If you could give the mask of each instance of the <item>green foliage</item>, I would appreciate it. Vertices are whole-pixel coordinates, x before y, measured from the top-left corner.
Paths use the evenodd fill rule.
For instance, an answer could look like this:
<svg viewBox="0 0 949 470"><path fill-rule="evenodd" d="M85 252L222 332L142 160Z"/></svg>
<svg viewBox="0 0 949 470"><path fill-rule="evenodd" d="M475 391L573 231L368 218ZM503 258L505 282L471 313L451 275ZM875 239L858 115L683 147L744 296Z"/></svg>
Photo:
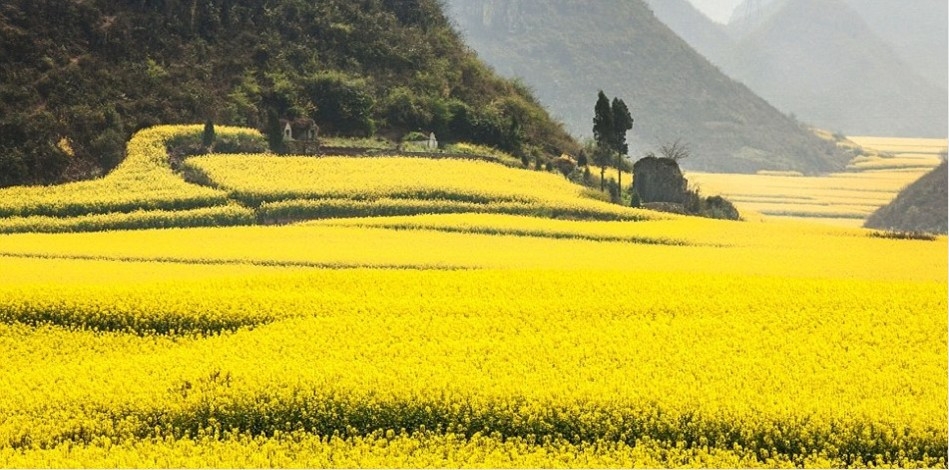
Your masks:
<svg viewBox="0 0 949 470"><path fill-rule="evenodd" d="M889 230L885 231L871 231L869 236L875 238L903 240L936 241L937 236L931 233L919 231L910 231Z"/></svg>
<svg viewBox="0 0 949 470"><path fill-rule="evenodd" d="M621 196L620 185L615 179L609 178L606 183L607 191L610 197L611 202L616 203L620 201Z"/></svg>
<svg viewBox="0 0 949 470"><path fill-rule="evenodd" d="M629 150L626 133L632 129L634 121L627 106L624 101L618 98L614 98L611 105L613 140L612 145L615 151L621 155L628 155Z"/></svg>
<svg viewBox="0 0 949 470"><path fill-rule="evenodd" d="M210 149L215 141L215 133L213 121L207 120L205 124L204 130L202 136L202 143L206 148Z"/></svg>
<svg viewBox="0 0 949 470"><path fill-rule="evenodd" d="M421 132L414 131L410 132L403 136L402 142L425 141L429 140L427 135Z"/></svg>
<svg viewBox="0 0 949 470"><path fill-rule="evenodd" d="M330 133L352 136L371 136L375 131L376 126L373 117L373 110L375 102L368 84L364 79L354 78L338 72L326 72L314 76L308 79L304 86L304 92L318 103L315 118L319 125Z"/></svg>
<svg viewBox="0 0 949 470"><path fill-rule="evenodd" d="M730 220L739 220L740 216L739 212L731 202L720 196L712 196L704 199L702 204L701 213L703 215L710 218Z"/></svg>
<svg viewBox="0 0 949 470"><path fill-rule="evenodd" d="M595 164L601 167L601 190L604 190L605 168L611 166L618 169L620 179L623 170L628 169L623 157L629 153L626 133L633 127L633 119L625 102L618 98L614 98L611 102L601 89L594 109L594 123L593 130L596 147L593 151L593 159ZM613 183L615 188L609 186L611 197L614 202L622 202L621 181Z"/></svg>
<svg viewBox="0 0 949 470"><path fill-rule="evenodd" d="M600 89L594 110L593 133L595 141L599 149L608 150L613 148L614 129L613 120L613 112L608 98L602 90Z"/></svg>
<svg viewBox="0 0 949 470"><path fill-rule="evenodd" d="M430 126L433 120L433 114L428 105L408 87L403 86L394 88L386 95L380 106L380 111L384 121L388 126L405 129L421 129Z"/></svg>
<svg viewBox="0 0 949 470"><path fill-rule="evenodd" d="M395 150L396 146L392 141L376 136L369 138L341 137L331 137L321 138L321 146L326 147L356 149L385 150Z"/></svg>
<svg viewBox="0 0 949 470"><path fill-rule="evenodd" d="M265 133L270 151L274 153L281 154L285 153L286 149L284 142L284 129L280 122L280 119L275 111L270 110L267 115Z"/></svg>
<svg viewBox="0 0 949 470"><path fill-rule="evenodd" d="M949 201L949 165L944 161L940 165L900 192L895 199L885 206L878 209L865 222L864 227L878 229L894 231L898 233L924 232L945 234L949 228Z"/></svg>

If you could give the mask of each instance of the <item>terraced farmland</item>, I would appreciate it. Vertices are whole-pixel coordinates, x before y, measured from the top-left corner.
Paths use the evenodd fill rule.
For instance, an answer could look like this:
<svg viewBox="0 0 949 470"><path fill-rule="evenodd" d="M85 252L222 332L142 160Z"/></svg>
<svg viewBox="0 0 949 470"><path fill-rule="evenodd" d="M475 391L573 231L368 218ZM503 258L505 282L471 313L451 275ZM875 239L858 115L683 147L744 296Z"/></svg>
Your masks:
<svg viewBox="0 0 949 470"><path fill-rule="evenodd" d="M940 164L946 152L946 140L932 139L853 137L851 141L876 153L858 157L851 162L847 172L818 177L808 177L790 174L766 174L750 175L691 173L687 175L691 183L697 185L704 191L723 194L743 212L762 214L770 218L801 219L848 227L860 227L868 216L894 199L898 192Z"/></svg>
<svg viewBox="0 0 949 470"><path fill-rule="evenodd" d="M439 177L427 173L442 167L407 159L387 161L211 156L190 160L226 202L255 215L248 225L49 233L0 233L0 460L2 467L735 467L946 467L947 403L947 242L872 238L869 231L794 221L719 221L615 208L583 197L583 191L549 175L479 163ZM255 225L261 206L293 201L350 201L371 209L379 201L467 202L489 210L383 217L334 217L282 225ZM553 219L549 211L580 204L605 220ZM504 202L544 208L527 215L489 209ZM345 178L326 180L330 168L344 168Z"/></svg>

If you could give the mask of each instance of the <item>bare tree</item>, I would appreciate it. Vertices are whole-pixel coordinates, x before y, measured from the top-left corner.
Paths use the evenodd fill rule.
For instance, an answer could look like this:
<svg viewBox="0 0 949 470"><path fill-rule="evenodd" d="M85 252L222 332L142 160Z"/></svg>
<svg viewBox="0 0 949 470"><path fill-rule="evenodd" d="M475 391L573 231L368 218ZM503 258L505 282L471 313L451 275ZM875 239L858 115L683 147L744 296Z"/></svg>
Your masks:
<svg viewBox="0 0 949 470"><path fill-rule="evenodd" d="M692 153L690 146L681 139L676 139L672 144L663 144L659 149L659 154L663 157L678 161L691 157Z"/></svg>

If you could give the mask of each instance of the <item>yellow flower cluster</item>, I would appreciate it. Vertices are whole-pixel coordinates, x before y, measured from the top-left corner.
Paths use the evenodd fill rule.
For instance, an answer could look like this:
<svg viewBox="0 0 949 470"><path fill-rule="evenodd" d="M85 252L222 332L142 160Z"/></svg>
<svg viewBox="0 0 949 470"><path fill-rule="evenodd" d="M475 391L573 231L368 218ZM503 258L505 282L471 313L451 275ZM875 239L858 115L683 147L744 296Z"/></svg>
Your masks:
<svg viewBox="0 0 949 470"><path fill-rule="evenodd" d="M753 224L679 218L631 223L558 221L499 215L444 215L370 220L321 221L305 225L75 234L0 235L0 416L0 466L296 466L657 466L946 465L946 239L931 242L873 239L860 232L797 224ZM681 245L649 244L635 238L678 241Z"/></svg>
<svg viewBox="0 0 949 470"><path fill-rule="evenodd" d="M210 436L194 439L153 439L100 443L93 445L63 445L50 449L37 449L20 453L0 448L0 463L9 468L31 467L172 468L507 468L799 468L802 464L809 468L829 468L833 467L831 459L810 456L800 461L794 461L779 455L761 459L752 451L744 450L668 446L646 439L633 446L623 443L605 441L576 444L563 440L538 441L516 437L500 438L496 436L425 433L397 433L390 431L346 439L339 437L321 437L302 432L278 433L272 438L241 435L218 438ZM884 461L861 462L854 461L854 466L887 465ZM913 466L911 460L896 461L904 467Z"/></svg>

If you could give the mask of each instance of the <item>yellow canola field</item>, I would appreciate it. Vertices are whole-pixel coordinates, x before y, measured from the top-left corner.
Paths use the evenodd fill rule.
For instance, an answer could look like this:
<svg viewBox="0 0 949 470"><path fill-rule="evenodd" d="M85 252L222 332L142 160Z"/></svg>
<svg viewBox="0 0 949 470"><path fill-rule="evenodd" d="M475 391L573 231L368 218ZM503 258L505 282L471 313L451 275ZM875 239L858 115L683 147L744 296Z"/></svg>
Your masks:
<svg viewBox="0 0 949 470"><path fill-rule="evenodd" d="M511 201L536 202L540 199L560 201L580 197L580 188L553 174L518 171L493 163L467 160L394 157L327 157L321 158L242 155L225 156L213 155L190 159L186 165L205 174L217 185L233 192L238 199L257 202L296 199L340 198L347 199L405 198L463 200L473 202Z"/></svg>
<svg viewBox="0 0 949 470"><path fill-rule="evenodd" d="M584 189L555 174L511 169L499 164L472 160L395 157L322 157L279 157L263 155L213 155L189 159L185 166L190 173L228 191L232 197L246 204L260 207L261 213L276 220L383 215L401 215L434 212L493 212L568 217L636 220L656 218L656 214L583 197Z"/></svg>
<svg viewBox="0 0 949 470"><path fill-rule="evenodd" d="M28 467L40 462L50 466L66 466L92 462L101 467L140 468L270 468L614 468L676 468L692 465L704 468L793 468L793 462L777 458L761 461L750 453L715 449L690 449L664 446L644 439L638 446L607 442L577 445L561 440L542 443L522 438L500 438L476 434L470 437L457 434L415 433L411 435L391 432L347 439L338 437L322 438L301 432L282 433L273 438L240 436L222 439L209 436L198 439L158 439L127 441L101 446L63 446L17 454L0 450L0 459L10 467ZM810 459L809 463L819 467L830 467L829 460Z"/></svg>
<svg viewBox="0 0 949 470"><path fill-rule="evenodd" d="M187 183L172 171L168 161L166 146L169 139L190 135L200 135L203 129L200 125L185 126L158 126L142 130L135 134L127 146L127 156L114 171L100 179L53 186L16 187L0 189L0 216L53 216L60 217L159 209L172 210L191 209L226 204L226 192ZM246 135L248 139L260 136L258 132L249 129L218 126L216 132L222 135Z"/></svg>
<svg viewBox="0 0 949 470"><path fill-rule="evenodd" d="M819 177L761 174L756 175L697 173L687 173L690 183L700 188L703 194L721 194L736 204L740 211L751 211L775 218L787 216L806 217L812 221L825 222L827 218L835 217L849 220L848 227L860 227L865 219L874 211L890 202L904 188L925 174L931 168L916 168L905 171L868 171L857 173L839 173Z"/></svg>
<svg viewBox="0 0 949 470"><path fill-rule="evenodd" d="M538 237L510 234L470 233L456 222L474 216L501 226L530 226L536 219L498 215L423 216L424 221L441 217L462 230L406 230L326 224L180 229L150 231L62 234L13 234L0 237L0 255L193 263L246 263L262 265L341 268L350 267L406 267L448 269L469 268L638 269L660 272L721 273L858 278L877 278L881 266L887 266L888 279L931 279L933 269L945 264L946 243L908 241L899 243L868 237L866 230L839 230L800 223L742 223L690 218L609 225L620 222L572 222L581 235L591 227L615 227L629 238L618 241L594 241L560 236ZM560 223L551 220L552 232L562 231Z"/></svg>
<svg viewBox="0 0 949 470"><path fill-rule="evenodd" d="M905 138L885 137L863 136L848 136L849 140L864 148L895 154L903 154L912 153L936 155L945 154L949 145L946 139L920 138Z"/></svg>
<svg viewBox="0 0 949 470"><path fill-rule="evenodd" d="M865 137L852 137L852 144L877 153L855 157L845 172L816 177L774 172L763 172L753 175L690 172L686 175L690 182L705 194L720 194L732 201L743 214L761 214L771 219L804 220L846 227L861 227L868 216L894 199L900 191L940 164L945 157L946 141L941 139L924 139Z"/></svg>
<svg viewBox="0 0 949 470"><path fill-rule="evenodd" d="M189 170L224 187L213 194L244 199L262 211L324 211L331 216L371 209L396 212L446 205L469 213L488 208L582 211L634 221L584 221L479 213L318 220L306 224L51 234L0 233L0 467L803 467L947 467L948 248L945 236L932 241L873 238L868 231L789 221L733 222L654 214L584 199L579 188L558 177L484 163L396 158L353 160L213 155L190 160ZM852 198L855 206L876 204L900 176L868 172L814 183L825 197ZM154 217L209 214L156 209L131 214ZM23 226L59 223L35 214L11 220ZM112 214L81 216L87 225L113 223ZM249 220L252 209L214 205L224 207Z"/></svg>
<svg viewBox="0 0 949 470"><path fill-rule="evenodd" d="M710 462L824 466L867 462L935 466L945 463L946 405L946 281L894 281L883 265L878 280L822 279L711 274L656 273L634 268L612 271L579 269L428 271L406 270L323 270L242 266L196 265L184 267L103 261L4 258L4 272L24 272L23 281L0 290L1 305L52 302L36 295L44 285L42 272L73 288L72 292L120 311L126 300L151 314L200 318L208 308L253 320L243 327L217 326L210 335L111 331L110 324L96 324L93 308L86 329L5 319L0 328L0 414L0 465L47 462L98 466L124 455L126 466L147 466L156 453L168 463L183 461L182 448L196 456L187 466L234 465L248 461L242 450L262 448L273 451L253 457L266 466L287 463L286 453L296 449L293 462L369 462L385 467L409 458L389 445L428 449L420 455L477 463L479 450L523 444L488 462L532 463L531 456L554 454L567 465L598 463L608 466ZM191 270L179 280L152 281L179 270ZM488 436L462 444L448 436ZM343 453L327 461L326 445ZM88 280L89 262L103 272ZM84 302L63 294L59 303ZM212 458L210 449L232 450ZM344 441L313 441L335 435ZM272 318L257 316L266 305ZM931 280L945 275L928 269ZM101 449L119 449L109 458ZM150 296L163 288L167 297Z"/></svg>

